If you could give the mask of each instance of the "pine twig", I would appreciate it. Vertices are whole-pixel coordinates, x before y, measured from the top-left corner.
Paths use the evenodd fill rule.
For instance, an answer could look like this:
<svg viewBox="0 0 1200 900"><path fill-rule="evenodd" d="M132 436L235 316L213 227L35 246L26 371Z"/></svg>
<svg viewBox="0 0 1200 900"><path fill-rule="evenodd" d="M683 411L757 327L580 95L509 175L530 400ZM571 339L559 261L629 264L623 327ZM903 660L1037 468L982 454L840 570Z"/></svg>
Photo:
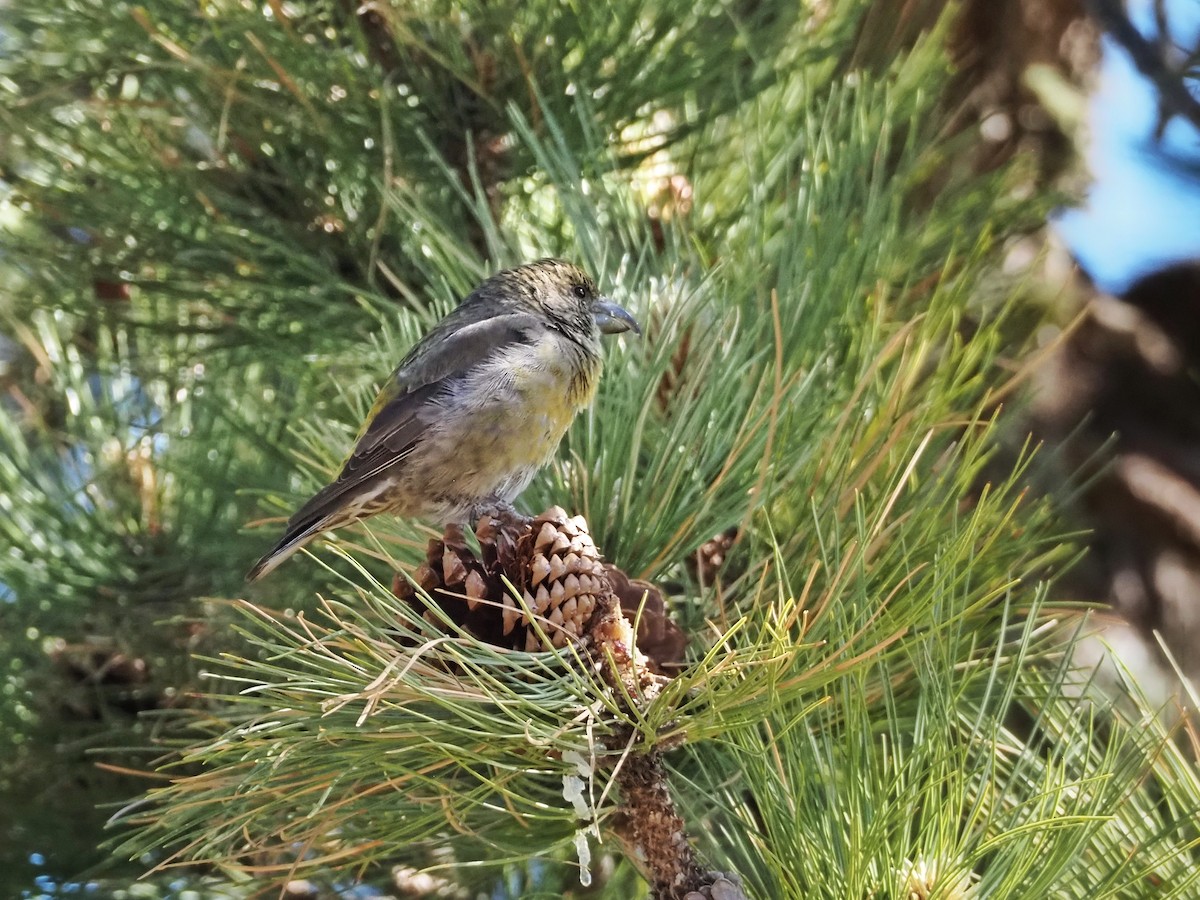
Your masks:
<svg viewBox="0 0 1200 900"><path fill-rule="evenodd" d="M650 883L654 900L746 900L736 876L702 869L670 794L668 780L659 749L653 748L645 752L631 754L622 762L615 778L620 792L620 807L614 819L614 830L626 853ZM654 696L663 680L651 672L646 658L636 647L634 628L624 614L618 596L610 590L600 601L589 630L593 655L604 679L615 694L634 707Z"/></svg>

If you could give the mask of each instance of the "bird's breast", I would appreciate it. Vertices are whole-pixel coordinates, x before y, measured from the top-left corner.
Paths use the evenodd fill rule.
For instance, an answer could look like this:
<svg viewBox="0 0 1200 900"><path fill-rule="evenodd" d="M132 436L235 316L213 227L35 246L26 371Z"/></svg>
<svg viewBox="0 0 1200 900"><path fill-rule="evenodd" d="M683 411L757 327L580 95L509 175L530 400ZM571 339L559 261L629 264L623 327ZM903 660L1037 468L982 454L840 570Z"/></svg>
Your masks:
<svg viewBox="0 0 1200 900"><path fill-rule="evenodd" d="M516 347L499 356L496 368L508 372L517 391L534 401L559 406L572 417L592 401L599 379L602 359L571 341L557 337L542 340L530 346Z"/></svg>
<svg viewBox="0 0 1200 900"><path fill-rule="evenodd" d="M490 471L494 476L501 471L541 466L552 457L575 416L592 401L600 375L601 359L570 341L549 339L510 347L480 363L461 381L443 406L450 421L444 420L440 435L447 447L468 471Z"/></svg>
<svg viewBox="0 0 1200 900"><path fill-rule="evenodd" d="M451 518L465 515L486 500L511 502L555 453L562 438L576 415L592 401L601 370L600 356L573 342L550 335L534 343L508 346L480 361L448 385L429 410L430 427L404 465L399 493L428 499L420 513Z"/></svg>
<svg viewBox="0 0 1200 900"><path fill-rule="evenodd" d="M532 345L515 347L497 356L489 366L486 375L491 393L497 402L489 403L501 419L509 419L525 433L527 439L536 440L540 437L553 444L546 452L551 454L576 415L592 402L600 376L601 362L599 357L585 352L571 341L546 339Z"/></svg>

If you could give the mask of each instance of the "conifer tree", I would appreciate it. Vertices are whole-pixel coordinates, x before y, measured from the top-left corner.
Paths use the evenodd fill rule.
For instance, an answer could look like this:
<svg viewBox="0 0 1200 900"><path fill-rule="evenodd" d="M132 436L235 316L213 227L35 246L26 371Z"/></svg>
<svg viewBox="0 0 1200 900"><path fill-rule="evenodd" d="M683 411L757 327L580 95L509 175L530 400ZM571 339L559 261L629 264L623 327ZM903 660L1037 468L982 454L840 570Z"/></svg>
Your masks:
<svg viewBox="0 0 1200 900"><path fill-rule="evenodd" d="M18 799L91 747L103 768L50 794L64 818L108 800L107 852L157 873L150 883L232 897L289 884L329 897L359 882L428 896L995 897L1186 897L1195 893L1198 782L1187 747L1140 704L1110 708L1069 665L1079 613L1045 599L1074 550L1050 502L1026 495L1032 448L1005 455L1004 404L1017 396L1038 310L997 266L1005 239L1040 226L1048 200L1028 196L1018 165L979 173L948 101L947 11L899 41L864 42L871 3L618 2L207 2L199 4L13 0L6 13L4 326L14 345L0 421L0 584L5 683L0 702L0 789ZM241 579L284 517L337 469L381 381L419 335L486 273L543 255L574 258L646 325L644 339L609 346L601 393L520 505L574 540L586 528L626 606L591 624L591 643L504 645L463 625L448 557L468 572L496 546L385 516L337 532L251 589ZM530 603L498 575L486 599ZM632 652L621 628L642 630L649 661ZM668 657L648 649L655 628Z"/></svg>

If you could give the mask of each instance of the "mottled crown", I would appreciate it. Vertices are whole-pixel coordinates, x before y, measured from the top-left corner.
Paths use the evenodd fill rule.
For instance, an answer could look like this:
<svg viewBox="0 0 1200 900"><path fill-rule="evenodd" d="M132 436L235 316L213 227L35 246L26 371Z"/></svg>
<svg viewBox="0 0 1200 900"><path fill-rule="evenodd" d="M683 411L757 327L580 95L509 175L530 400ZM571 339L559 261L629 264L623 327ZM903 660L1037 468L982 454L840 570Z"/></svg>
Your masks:
<svg viewBox="0 0 1200 900"><path fill-rule="evenodd" d="M510 298L528 305L554 319L565 320L573 324L590 322L592 305L599 295L594 281L577 265L560 259L546 258L497 273L481 285L481 291L491 287L502 292Z"/></svg>

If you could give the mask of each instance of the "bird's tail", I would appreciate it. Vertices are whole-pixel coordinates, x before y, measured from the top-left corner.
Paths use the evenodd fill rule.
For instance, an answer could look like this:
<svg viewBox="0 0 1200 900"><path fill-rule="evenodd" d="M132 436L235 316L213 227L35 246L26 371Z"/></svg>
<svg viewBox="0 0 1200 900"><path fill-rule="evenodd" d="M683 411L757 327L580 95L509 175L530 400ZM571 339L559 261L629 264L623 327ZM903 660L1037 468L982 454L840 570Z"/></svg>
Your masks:
<svg viewBox="0 0 1200 900"><path fill-rule="evenodd" d="M305 541L310 540L316 532L292 536L287 535L268 553L263 558L258 560L246 574L246 581L257 581L264 576L275 570L276 566L282 562L305 545Z"/></svg>
<svg viewBox="0 0 1200 900"><path fill-rule="evenodd" d="M281 540L250 569L246 576L246 582L254 582L271 572L321 531L320 522L316 522L298 531L289 528Z"/></svg>
<svg viewBox="0 0 1200 900"><path fill-rule="evenodd" d="M346 486L339 482L324 488L311 498L289 519L282 537L272 550L263 556L247 573L246 580L251 583L268 574L308 542L322 532L351 523L362 517L362 510L347 504Z"/></svg>

